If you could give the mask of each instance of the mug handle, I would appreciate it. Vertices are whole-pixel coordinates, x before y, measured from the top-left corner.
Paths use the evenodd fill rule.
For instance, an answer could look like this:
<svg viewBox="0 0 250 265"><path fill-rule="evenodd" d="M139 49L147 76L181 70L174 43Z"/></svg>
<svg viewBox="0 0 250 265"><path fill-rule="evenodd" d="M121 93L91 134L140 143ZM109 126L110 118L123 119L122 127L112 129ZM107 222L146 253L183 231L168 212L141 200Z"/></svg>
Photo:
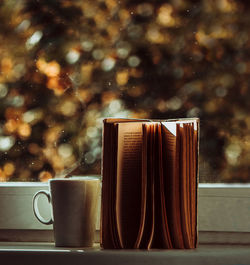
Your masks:
<svg viewBox="0 0 250 265"><path fill-rule="evenodd" d="M51 203L51 197L49 192L44 190L40 190L42 191L38 191L33 197L33 210L34 214L38 220L42 223L46 225L52 224L53 222L52 216L49 220L44 219L40 214L38 206L38 201L39 195L44 194L47 198L49 203Z"/></svg>

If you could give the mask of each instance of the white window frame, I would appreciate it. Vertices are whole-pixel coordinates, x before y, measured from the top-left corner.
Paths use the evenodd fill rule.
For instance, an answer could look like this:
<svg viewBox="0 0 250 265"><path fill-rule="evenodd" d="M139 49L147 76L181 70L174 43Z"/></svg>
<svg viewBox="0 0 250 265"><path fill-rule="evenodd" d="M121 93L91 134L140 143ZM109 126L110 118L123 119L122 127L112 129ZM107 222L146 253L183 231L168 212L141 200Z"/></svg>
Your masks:
<svg viewBox="0 0 250 265"><path fill-rule="evenodd" d="M207 243L211 244L215 243L246 244L250 244L250 184L212 184L199 184L198 195L198 220L199 244ZM53 229L52 225L43 225L35 218L32 209L32 196L39 190L44 189L48 189L48 183L21 182L11 182L7 183L0 183L0 241L18 241L53 242ZM41 198L40 203L41 211L46 218L51 214L49 205L45 198ZM96 241L98 241L98 231L101 223L97 222L97 233ZM100 199L99 201L99 212L100 210Z"/></svg>

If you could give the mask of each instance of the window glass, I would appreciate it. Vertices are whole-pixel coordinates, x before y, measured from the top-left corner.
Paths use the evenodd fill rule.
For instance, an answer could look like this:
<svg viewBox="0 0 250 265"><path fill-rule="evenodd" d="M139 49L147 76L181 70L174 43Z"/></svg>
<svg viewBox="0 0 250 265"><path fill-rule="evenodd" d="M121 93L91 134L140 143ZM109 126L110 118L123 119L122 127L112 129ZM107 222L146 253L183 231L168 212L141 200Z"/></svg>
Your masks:
<svg viewBox="0 0 250 265"><path fill-rule="evenodd" d="M97 0L93 1L45 0L3 0L0 4L0 181L45 181L52 177L69 173L76 174L100 174L102 117L152 118L161 119L184 117L199 117L201 121L200 150L200 182L248 182L250 162L250 105L249 100L250 46L249 29L250 7L247 1L220 0L212 1L187 1L181 0L159 1L135 1Z"/></svg>

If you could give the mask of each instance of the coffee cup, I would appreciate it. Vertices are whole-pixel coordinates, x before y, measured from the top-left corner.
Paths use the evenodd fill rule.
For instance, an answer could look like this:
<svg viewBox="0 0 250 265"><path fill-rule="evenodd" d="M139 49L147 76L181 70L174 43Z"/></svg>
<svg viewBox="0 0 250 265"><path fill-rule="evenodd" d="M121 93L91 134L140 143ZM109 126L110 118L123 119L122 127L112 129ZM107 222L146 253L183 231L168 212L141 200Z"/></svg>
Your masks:
<svg viewBox="0 0 250 265"><path fill-rule="evenodd" d="M44 224L53 224L55 245L59 247L89 247L93 246L96 228L97 208L98 200L100 189L100 179L97 177L71 177L69 178L49 179L49 191L43 190L37 192L33 198L33 210L34 214L39 221ZM38 208L38 200L40 195L42 194L46 196L52 207L52 215L49 220L45 220L41 215Z"/></svg>

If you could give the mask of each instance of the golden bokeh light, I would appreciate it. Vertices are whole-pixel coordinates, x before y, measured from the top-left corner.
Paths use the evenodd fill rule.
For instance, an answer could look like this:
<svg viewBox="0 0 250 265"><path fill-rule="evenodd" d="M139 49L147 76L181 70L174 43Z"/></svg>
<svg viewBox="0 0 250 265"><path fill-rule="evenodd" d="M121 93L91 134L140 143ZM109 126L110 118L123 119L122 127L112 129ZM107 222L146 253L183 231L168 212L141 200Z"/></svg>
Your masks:
<svg viewBox="0 0 250 265"><path fill-rule="evenodd" d="M93 64L89 63L87 64L82 65L81 69L81 73L82 83L85 84L89 84L92 80Z"/></svg>
<svg viewBox="0 0 250 265"><path fill-rule="evenodd" d="M6 132L11 134L15 132L18 126L18 124L19 122L13 119L8 119L10 120L7 120L5 124L5 128Z"/></svg>
<svg viewBox="0 0 250 265"><path fill-rule="evenodd" d="M57 141L60 136L61 132L62 132L63 128L62 126L55 126L53 127L48 129L45 133L45 142L47 146L51 145L53 146Z"/></svg>
<svg viewBox="0 0 250 265"><path fill-rule="evenodd" d="M117 98L117 97L116 93L115 93L111 91L108 91L102 94L102 100L103 104L108 104L112 101Z"/></svg>
<svg viewBox="0 0 250 265"><path fill-rule="evenodd" d="M4 182L8 180L8 178L3 170L0 168L0 182Z"/></svg>
<svg viewBox="0 0 250 265"><path fill-rule="evenodd" d="M21 108L7 107L9 108L6 108L5 112L5 116L6 120L13 119L17 121L21 120L24 110Z"/></svg>
<svg viewBox="0 0 250 265"><path fill-rule="evenodd" d="M43 58L41 58L37 61L36 65L39 70L43 73L49 77L55 77L59 75L60 73L60 66L56 61L52 61L47 63Z"/></svg>
<svg viewBox="0 0 250 265"><path fill-rule="evenodd" d="M69 100L65 100L59 107L59 111L65 116L69 117L72 116L76 113L77 109L77 104L74 102Z"/></svg>
<svg viewBox="0 0 250 265"><path fill-rule="evenodd" d="M31 128L29 124L25 123L20 123L22 124L19 124L17 131L19 136L22 138L24 138L24 139L29 137L31 134L32 129Z"/></svg>
<svg viewBox="0 0 250 265"><path fill-rule="evenodd" d="M13 67L13 62L11 58L9 57L4 57L3 59L2 57L1 64L1 72L2 72L1 74L7 75L11 74Z"/></svg>
<svg viewBox="0 0 250 265"><path fill-rule="evenodd" d="M78 94L79 98L81 102L86 103L90 102L93 96L93 94L90 89L79 89Z"/></svg>
<svg viewBox="0 0 250 265"><path fill-rule="evenodd" d="M117 84L122 86L127 84L129 78L129 74L127 70L122 71L118 72L116 74L116 80Z"/></svg>
<svg viewBox="0 0 250 265"><path fill-rule="evenodd" d="M156 3L149 1L119 1L113 0L91 1L37 1L35 6L31 1L23 0L17 5L12 1L4 0L0 7L0 157L0 181L45 181L64 172L69 171L80 161L79 166L76 170L79 174L100 174L101 152L102 119L106 117L161 119L198 116L202 119L201 177L203 182L208 175L209 181L249 181L250 142L249 87L250 60L249 51L250 41L248 19L250 11L247 1L226 0L208 1L160 1ZM219 160L210 154L219 154Z"/></svg>
<svg viewBox="0 0 250 265"><path fill-rule="evenodd" d="M173 7L169 4L165 4L161 6L158 11L157 22L161 25L165 27L173 27L177 25L178 23L178 19L174 17L173 11L174 13Z"/></svg>
<svg viewBox="0 0 250 265"><path fill-rule="evenodd" d="M53 90L55 94L59 96L63 94L65 90L64 89L62 85L60 83L60 78L58 77L50 77L47 82L47 87L52 90Z"/></svg>
<svg viewBox="0 0 250 265"><path fill-rule="evenodd" d="M42 171L41 173L40 171L39 177L38 177L41 182L47 182L48 180L52 178L52 176L50 172L48 171Z"/></svg>
<svg viewBox="0 0 250 265"><path fill-rule="evenodd" d="M146 35L147 40L152 43L161 44L169 41L169 35L165 33L162 33L158 27L150 27L147 32Z"/></svg>
<svg viewBox="0 0 250 265"><path fill-rule="evenodd" d="M3 167L3 171L6 176L10 176L14 173L15 169L15 165L13 163L9 162L7 163L5 163Z"/></svg>

